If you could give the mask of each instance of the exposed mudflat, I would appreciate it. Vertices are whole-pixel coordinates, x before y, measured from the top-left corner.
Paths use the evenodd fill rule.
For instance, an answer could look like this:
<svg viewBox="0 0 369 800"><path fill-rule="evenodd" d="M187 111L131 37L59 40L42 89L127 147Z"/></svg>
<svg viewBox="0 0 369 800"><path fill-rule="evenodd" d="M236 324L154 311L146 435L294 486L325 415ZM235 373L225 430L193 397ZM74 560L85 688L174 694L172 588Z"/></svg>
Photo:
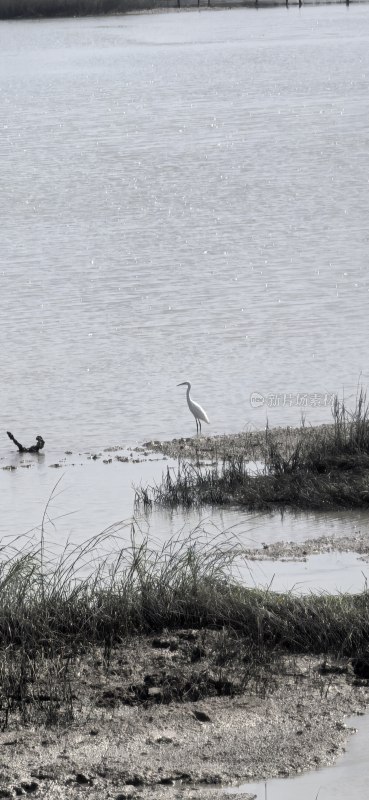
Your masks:
<svg viewBox="0 0 369 800"><path fill-rule="evenodd" d="M69 687L69 700L64 698L61 684L51 690L60 695L60 704L54 704L53 726L47 725L46 703L43 711L42 690L36 711L29 705L27 725L15 714L10 714L8 725L0 735L1 758L0 796L13 797L22 793L46 798L159 798L217 798L222 796L222 786L278 776L286 776L333 763L344 748L351 731L344 726L344 715L351 713L363 713L369 700L367 680L356 679L350 664L323 664L320 658L272 659L266 670L251 664L243 642L223 632L182 630L174 634L135 638L123 643L105 664L100 650L85 656L70 668L63 692Z"/></svg>
<svg viewBox="0 0 369 800"><path fill-rule="evenodd" d="M226 434L214 436L207 436L205 431L199 436L162 441L155 440L146 442L143 446L147 450L161 453L168 457L174 458L205 459L218 459L242 455L246 460L255 461L263 460L267 452L267 446L272 444L280 449L281 453L286 453L300 441L313 436L317 434L321 436L332 429L332 425L325 424L318 426L283 427L277 427L259 430L249 430L234 434Z"/></svg>
<svg viewBox="0 0 369 800"><path fill-rule="evenodd" d="M251 461L258 461L263 458L266 451L266 430L248 431L235 434L212 436L208 436L204 433L200 436L189 438L181 438L168 441L151 441L145 442L144 447L151 451L162 453L168 457L175 458L211 458L218 459L224 457L242 455ZM268 430L269 440L282 447L291 444L301 436L301 428L291 428L274 428ZM312 431L312 428L306 428L306 431Z"/></svg>
<svg viewBox="0 0 369 800"><path fill-rule="evenodd" d="M213 436L207 436L204 431L200 436L174 439L166 441L152 440L139 445L117 444L107 447L100 451L79 452L65 451L59 454L55 463L49 463L48 446L38 454L19 454L17 450L9 451L8 457L2 459L1 469L14 469L18 466L25 467L33 466L44 458L50 467L70 466L87 460L100 460L107 464L111 463L115 460L128 463L136 463L155 460L151 454L156 453L167 458L212 459L242 455L247 461L261 461L267 453L267 442L280 448L281 452L286 452L304 437L310 437L317 433L322 435L333 426L327 425L316 426L297 427L279 427ZM53 449L53 459L57 453Z"/></svg>
<svg viewBox="0 0 369 800"><path fill-rule="evenodd" d="M305 559L312 555L334 552L354 552L360 555L364 561L369 559L369 532L354 531L351 535L339 536L335 535L331 536L322 536L318 538L308 539L301 543L280 541L269 544L265 543L262 548L248 548L243 551L245 556L251 560L300 560Z"/></svg>

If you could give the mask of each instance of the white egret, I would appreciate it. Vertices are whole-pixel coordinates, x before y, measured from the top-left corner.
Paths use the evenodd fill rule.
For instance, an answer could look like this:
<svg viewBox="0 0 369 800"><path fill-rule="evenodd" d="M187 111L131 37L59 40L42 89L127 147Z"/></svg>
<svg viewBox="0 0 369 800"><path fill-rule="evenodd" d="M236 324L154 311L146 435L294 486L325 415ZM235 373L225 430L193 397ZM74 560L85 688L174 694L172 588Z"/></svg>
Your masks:
<svg viewBox="0 0 369 800"><path fill-rule="evenodd" d="M191 383L184 381L176 386L180 386L184 385L187 386L187 394L186 392L188 406L192 414L194 415L196 422L197 433L201 432L201 420L209 424L209 420L207 415L203 408L197 403L192 400L190 396Z"/></svg>

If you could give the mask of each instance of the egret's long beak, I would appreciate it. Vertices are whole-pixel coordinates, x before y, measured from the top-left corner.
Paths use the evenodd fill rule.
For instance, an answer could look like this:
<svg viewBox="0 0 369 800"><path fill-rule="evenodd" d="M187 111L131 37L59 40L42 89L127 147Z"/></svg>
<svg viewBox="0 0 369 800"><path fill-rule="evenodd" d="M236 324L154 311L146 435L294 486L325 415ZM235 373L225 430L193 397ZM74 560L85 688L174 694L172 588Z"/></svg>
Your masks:
<svg viewBox="0 0 369 800"><path fill-rule="evenodd" d="M178 386L187 385L187 382L183 382L178 384L176 385Z"/></svg>

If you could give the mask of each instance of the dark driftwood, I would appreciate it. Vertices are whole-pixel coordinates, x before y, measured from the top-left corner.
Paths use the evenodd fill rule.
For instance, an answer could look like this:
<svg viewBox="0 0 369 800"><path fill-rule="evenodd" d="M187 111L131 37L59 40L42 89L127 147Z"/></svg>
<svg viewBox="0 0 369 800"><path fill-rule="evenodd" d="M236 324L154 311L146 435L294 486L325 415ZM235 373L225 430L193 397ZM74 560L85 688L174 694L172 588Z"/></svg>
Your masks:
<svg viewBox="0 0 369 800"><path fill-rule="evenodd" d="M38 443L28 448L24 447L22 444L17 441L11 432L7 431L8 436L14 443L17 446L20 453L38 453L44 447L45 443L41 435L36 436L36 442Z"/></svg>

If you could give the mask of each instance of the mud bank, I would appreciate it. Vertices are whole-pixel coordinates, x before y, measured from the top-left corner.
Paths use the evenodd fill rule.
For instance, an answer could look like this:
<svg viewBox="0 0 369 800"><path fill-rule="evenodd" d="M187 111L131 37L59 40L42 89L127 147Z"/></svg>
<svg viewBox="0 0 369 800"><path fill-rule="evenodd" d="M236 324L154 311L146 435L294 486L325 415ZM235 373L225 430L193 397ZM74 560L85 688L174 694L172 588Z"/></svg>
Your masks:
<svg viewBox="0 0 369 800"><path fill-rule="evenodd" d="M369 509L369 425L360 405L353 421L346 409L336 401L333 425L313 428L305 425L295 429L266 429L260 432L249 432L233 436L181 440L160 444L156 442L146 444L179 458L177 473L168 473L159 487L153 487L147 498L142 496L143 503L148 500L168 507L212 505L219 506L234 505L254 511L284 510L288 508L304 510L353 509Z"/></svg>
<svg viewBox="0 0 369 800"><path fill-rule="evenodd" d="M147 451L161 453L168 457L175 458L204 459L209 460L241 456L252 461L260 461L265 457L267 446L267 438L269 443L286 451L295 445L303 436L310 437L318 432L322 434L333 429L329 424L316 427L296 428L290 427L241 432L237 434L226 434L214 436L203 436L188 438L180 438L162 442L156 440L145 442L144 447Z"/></svg>
<svg viewBox="0 0 369 800"><path fill-rule="evenodd" d="M352 729L345 727L344 716L352 713L363 714L368 702L368 680L357 679L348 663L328 663L316 657L285 657L271 662L266 671L255 667L251 676L245 665L242 642L224 636L224 632L181 630L174 634L135 638L124 642L112 653L108 664L98 649L80 658L71 668L68 676L69 700L54 705L53 725L43 715L41 700L35 708L29 703L27 724L16 714L10 714L7 727L0 735L0 745L4 755L0 783L1 796L12 797L22 793L51 798L110 797L121 800L125 798L214 798L223 796L222 787L242 782L291 775L333 763L343 751Z"/></svg>
<svg viewBox="0 0 369 800"><path fill-rule="evenodd" d="M366 531L363 533L359 532L354 532L348 536L323 536L313 539L308 539L303 542L298 543L291 541L288 542L280 541L270 544L265 543L262 548L245 548L244 553L245 557L251 560L302 560L307 558L312 555L335 552L351 552L359 554L363 560L369 561L369 533Z"/></svg>

